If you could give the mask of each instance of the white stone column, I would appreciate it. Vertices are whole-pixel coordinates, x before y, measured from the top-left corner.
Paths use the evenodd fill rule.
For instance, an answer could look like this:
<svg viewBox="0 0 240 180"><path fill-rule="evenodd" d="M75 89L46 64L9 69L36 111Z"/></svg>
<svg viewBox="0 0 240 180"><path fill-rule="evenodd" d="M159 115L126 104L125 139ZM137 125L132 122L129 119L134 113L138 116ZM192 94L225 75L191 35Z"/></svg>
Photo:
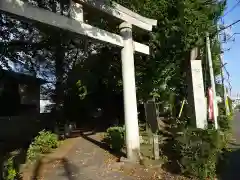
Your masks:
<svg viewBox="0 0 240 180"><path fill-rule="evenodd" d="M191 97L193 101L192 108L193 115L195 122L196 127L202 129L206 129L207 127L207 102L205 97L204 88L203 78L202 71L202 60L192 59L190 60L191 70L191 76L192 82L188 82L191 83L192 83L192 92Z"/></svg>
<svg viewBox="0 0 240 180"><path fill-rule="evenodd" d="M136 94L135 77L134 56L134 52L132 34L132 25L125 22L123 22L120 26L120 33L123 38L124 44L124 46L121 52L122 68L123 85L124 97L124 112L125 116L126 136L127 158L131 161L138 161L139 159L140 148L139 133L138 119L137 106Z"/></svg>

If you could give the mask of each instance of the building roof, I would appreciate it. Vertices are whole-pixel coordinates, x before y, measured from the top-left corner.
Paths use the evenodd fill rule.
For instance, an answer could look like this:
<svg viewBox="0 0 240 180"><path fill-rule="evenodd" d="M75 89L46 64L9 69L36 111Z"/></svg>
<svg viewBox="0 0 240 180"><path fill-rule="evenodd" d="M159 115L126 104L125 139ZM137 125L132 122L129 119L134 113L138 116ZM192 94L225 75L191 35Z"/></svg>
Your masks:
<svg viewBox="0 0 240 180"><path fill-rule="evenodd" d="M13 70L8 70L0 69L0 76L1 80L3 78L7 78L5 77L11 78L18 81L20 83L29 83L33 84L31 83L42 84L46 83L48 82L40 78L34 77L33 75L21 73L12 71Z"/></svg>

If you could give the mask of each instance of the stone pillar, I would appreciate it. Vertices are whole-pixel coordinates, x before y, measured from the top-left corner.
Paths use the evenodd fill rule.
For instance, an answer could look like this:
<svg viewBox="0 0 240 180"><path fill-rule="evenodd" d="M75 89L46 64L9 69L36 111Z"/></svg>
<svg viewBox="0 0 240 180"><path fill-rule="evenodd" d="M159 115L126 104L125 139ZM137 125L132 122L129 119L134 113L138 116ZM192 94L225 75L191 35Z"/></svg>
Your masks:
<svg viewBox="0 0 240 180"><path fill-rule="evenodd" d="M131 161L138 161L139 159L140 148L139 133L138 119L137 106L136 94L135 77L134 56L134 52L132 34L132 25L129 24L125 22L123 22L120 26L120 33L123 38L124 47L123 48L121 52L122 68L123 85L124 99L124 113L125 117L126 135L127 158Z"/></svg>
<svg viewBox="0 0 240 180"><path fill-rule="evenodd" d="M207 128L207 104L205 96L203 79L202 68L202 62L198 56L199 56L199 50L198 48L194 48L191 52L190 59L190 65L188 77L188 106L189 116L190 118L191 116L193 125L198 128L203 129Z"/></svg>
<svg viewBox="0 0 240 180"><path fill-rule="evenodd" d="M157 134L153 134L153 138L152 136L153 140L153 152L154 158L155 160L159 160L160 159L159 152L160 151L159 148L159 136Z"/></svg>

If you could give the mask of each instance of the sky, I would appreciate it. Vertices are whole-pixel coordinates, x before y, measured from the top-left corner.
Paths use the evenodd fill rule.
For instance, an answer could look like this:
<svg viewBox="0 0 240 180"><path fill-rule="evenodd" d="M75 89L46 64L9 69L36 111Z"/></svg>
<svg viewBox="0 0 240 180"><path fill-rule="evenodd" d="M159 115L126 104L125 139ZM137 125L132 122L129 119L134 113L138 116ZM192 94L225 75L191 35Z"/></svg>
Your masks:
<svg viewBox="0 0 240 180"><path fill-rule="evenodd" d="M224 63L227 63L226 68L230 75L230 81L232 88L232 90L230 96L236 96L238 92L240 96L240 21L239 23L235 25L228 29L227 30L230 34L237 33L239 33L239 35L235 35L233 39L231 40L235 39L236 40L232 41L227 42L229 43L223 44L224 56ZM225 10L225 14L226 14L223 18L223 19L225 26L230 24L234 22L235 21L240 19L240 3L237 5L235 9L231 11L231 10L240 0L228 0L227 5L227 9ZM226 74L225 72L225 76L226 78ZM231 48L230 49L230 50L227 49ZM228 85L228 83L225 84Z"/></svg>

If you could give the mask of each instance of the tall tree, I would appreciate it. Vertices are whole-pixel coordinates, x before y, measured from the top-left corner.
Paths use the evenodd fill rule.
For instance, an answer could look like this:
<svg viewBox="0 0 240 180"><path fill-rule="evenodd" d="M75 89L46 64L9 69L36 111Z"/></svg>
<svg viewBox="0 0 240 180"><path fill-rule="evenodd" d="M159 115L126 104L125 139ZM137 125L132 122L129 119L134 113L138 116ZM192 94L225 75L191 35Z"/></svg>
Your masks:
<svg viewBox="0 0 240 180"><path fill-rule="evenodd" d="M117 2L145 16L153 18L158 20L158 25L149 36L134 31L134 38L139 41L150 45L151 49L151 56L147 57L139 55L135 55L136 71L136 79L138 98L141 101L153 96L158 97L163 101L168 101L169 94L173 93L179 96L185 96L185 66L191 49L196 46L201 46L204 44L205 34L207 31L211 33L217 29L217 21L221 14L226 3L225 0L221 1L213 0L208 1L204 0L195 0L197 1L185 0L181 1L175 0L131 0L127 1L117 0ZM122 92L121 68L119 54L119 50L106 45L85 40L77 37L71 33L49 27L45 25L20 21L2 13L0 21L1 57L1 62L7 67L7 60L20 60L24 62L25 66L32 71L38 71L41 67L43 75L52 77L51 73L55 72L55 62L58 62L63 71L59 74L69 74L70 70L78 66L84 72L86 78L82 82L90 92L94 91L94 86L89 82L95 82L99 78L98 86L107 89L113 93L118 94ZM54 0L37 0L28 2L36 6L67 16L69 9L68 1ZM117 32L117 27L100 17L96 19L95 16L89 16L89 23L100 26L113 32ZM67 76L63 75L59 75L58 82L64 90L68 89ZM87 59L92 59L92 64L87 63ZM105 71L100 71L100 68L105 65ZM95 56L103 58L97 61ZM104 58L106 63L101 63Z"/></svg>

